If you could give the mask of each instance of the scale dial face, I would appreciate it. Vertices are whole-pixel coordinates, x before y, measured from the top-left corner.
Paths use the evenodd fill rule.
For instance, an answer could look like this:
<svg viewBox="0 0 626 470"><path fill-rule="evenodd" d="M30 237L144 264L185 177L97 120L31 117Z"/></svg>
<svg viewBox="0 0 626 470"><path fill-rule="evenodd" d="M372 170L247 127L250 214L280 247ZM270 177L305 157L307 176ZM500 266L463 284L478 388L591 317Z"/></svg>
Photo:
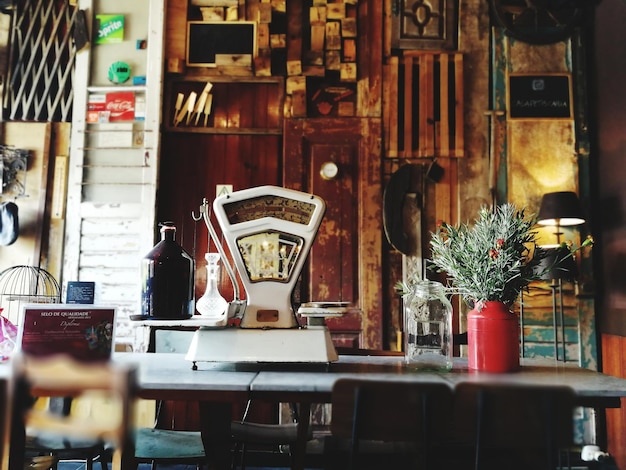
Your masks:
<svg viewBox="0 0 626 470"><path fill-rule="evenodd" d="M310 223L316 207L314 204L277 195L266 195L229 203L225 203L223 207L230 224L235 225L240 223L268 217L300 224L307 225Z"/></svg>
<svg viewBox="0 0 626 470"><path fill-rule="evenodd" d="M302 249L304 241L301 237L272 230L237 238L237 244L250 281L255 282L269 281L288 282L291 278L292 273Z"/></svg>

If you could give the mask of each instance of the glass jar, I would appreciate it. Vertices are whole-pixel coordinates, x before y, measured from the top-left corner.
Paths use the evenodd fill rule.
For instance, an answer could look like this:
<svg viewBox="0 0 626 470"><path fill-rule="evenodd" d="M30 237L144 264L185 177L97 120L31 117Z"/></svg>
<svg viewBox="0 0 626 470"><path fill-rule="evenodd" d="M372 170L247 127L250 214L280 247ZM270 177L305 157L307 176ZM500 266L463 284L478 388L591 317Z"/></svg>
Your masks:
<svg viewBox="0 0 626 470"><path fill-rule="evenodd" d="M403 296L404 301L405 347L405 362L414 369L450 370L452 366L452 305L445 295L445 288L440 282L426 280L417 282L411 286L410 291Z"/></svg>
<svg viewBox="0 0 626 470"><path fill-rule="evenodd" d="M141 266L142 284L142 319L167 319L174 320L190 318L194 313L194 285L195 263L191 257L175 240L176 228L172 222L164 222L161 227L161 241L143 258Z"/></svg>

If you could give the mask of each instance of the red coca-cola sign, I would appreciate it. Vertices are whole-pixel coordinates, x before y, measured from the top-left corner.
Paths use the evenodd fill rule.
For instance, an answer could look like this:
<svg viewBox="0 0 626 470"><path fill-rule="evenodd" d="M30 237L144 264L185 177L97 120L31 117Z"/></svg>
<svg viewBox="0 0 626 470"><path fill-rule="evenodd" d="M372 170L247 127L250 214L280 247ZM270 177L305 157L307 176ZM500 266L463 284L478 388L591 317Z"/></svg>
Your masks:
<svg viewBox="0 0 626 470"><path fill-rule="evenodd" d="M106 110L110 112L109 121L130 121L134 120L135 108L135 96L134 92L112 92L106 94Z"/></svg>

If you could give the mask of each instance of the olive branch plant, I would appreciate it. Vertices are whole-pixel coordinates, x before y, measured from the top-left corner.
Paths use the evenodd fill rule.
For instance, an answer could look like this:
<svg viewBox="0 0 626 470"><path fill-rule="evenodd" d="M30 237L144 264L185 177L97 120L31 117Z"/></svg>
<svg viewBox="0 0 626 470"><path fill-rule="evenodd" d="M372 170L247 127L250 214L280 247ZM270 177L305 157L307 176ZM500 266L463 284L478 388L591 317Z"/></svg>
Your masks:
<svg viewBox="0 0 626 470"><path fill-rule="evenodd" d="M432 268L439 272L445 272L449 277L449 290L462 296L470 306L487 301L500 301L509 306L516 301L521 291L527 288L531 282L543 279L546 272L555 267L542 265L542 261L548 254L548 250L537 245L536 216L527 216L524 209L519 210L510 202L491 209L482 207L474 224L465 223L456 227L443 222L432 236L430 243L432 251ZM564 244L568 249L568 256L573 256L578 249L592 244L592 240L588 237L580 247L574 249Z"/></svg>
<svg viewBox="0 0 626 470"><path fill-rule="evenodd" d="M540 279L541 275L538 269L541 261L546 255L545 251L536 245L537 232L533 228L536 223L535 217L526 217L524 210L519 210L512 204L508 203L491 210L485 207L480 209L478 217L473 225L466 223L456 227L443 222L433 234L430 242L432 251L432 264L438 272L446 272L455 291L472 305L478 302L491 301L500 301L510 305L516 300L519 294L530 282Z"/></svg>

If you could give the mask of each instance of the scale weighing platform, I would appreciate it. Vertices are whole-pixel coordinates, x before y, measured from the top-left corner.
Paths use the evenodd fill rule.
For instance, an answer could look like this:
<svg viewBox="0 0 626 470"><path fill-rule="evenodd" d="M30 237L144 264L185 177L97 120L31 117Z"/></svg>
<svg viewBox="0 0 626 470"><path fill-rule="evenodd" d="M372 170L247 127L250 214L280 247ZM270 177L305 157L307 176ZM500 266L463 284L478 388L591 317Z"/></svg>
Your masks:
<svg viewBox="0 0 626 470"><path fill-rule="evenodd" d="M213 210L246 293L245 305L238 327L201 327L194 334L186 358L195 363L200 361L223 362L270 362L315 363L336 361L338 357L326 326L319 323L304 327L300 325L292 306L292 294L324 215L326 205L322 199L311 194L275 186L260 186L230 193L216 198L213 203ZM218 244L209 220L204 217L214 242ZM222 256L223 264L229 262Z"/></svg>

